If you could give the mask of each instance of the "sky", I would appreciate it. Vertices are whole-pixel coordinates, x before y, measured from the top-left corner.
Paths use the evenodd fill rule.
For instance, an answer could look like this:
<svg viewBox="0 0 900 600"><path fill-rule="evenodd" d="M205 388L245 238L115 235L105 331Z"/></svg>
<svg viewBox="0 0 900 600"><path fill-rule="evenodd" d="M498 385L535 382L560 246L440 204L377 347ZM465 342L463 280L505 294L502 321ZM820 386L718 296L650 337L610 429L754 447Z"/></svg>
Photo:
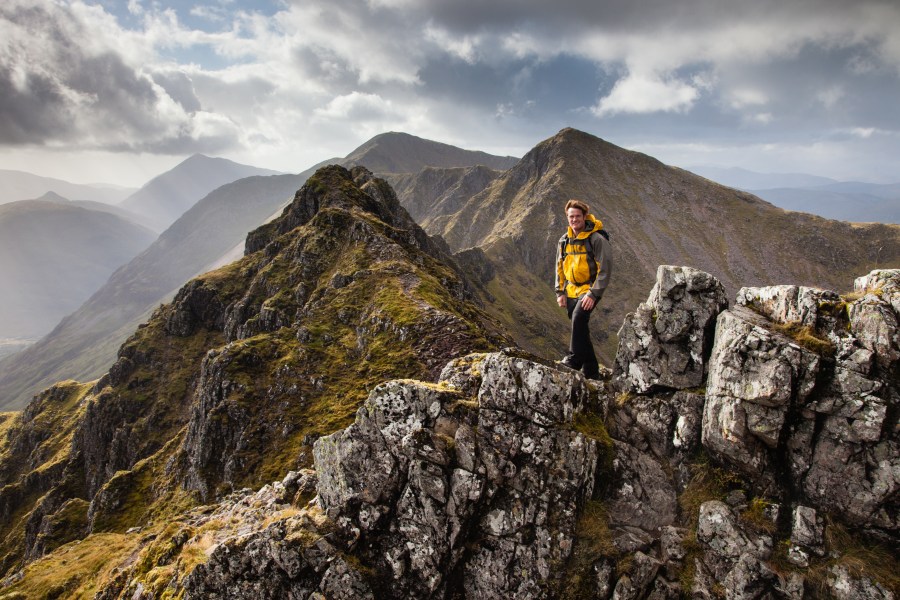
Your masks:
<svg viewBox="0 0 900 600"><path fill-rule="evenodd" d="M793 172L877 183L900 182L900 2L891 0L597 0L199 0L1 0L0 5L0 167L76 181L138 186L196 152L296 174L325 159L344 155L380 132L399 131L473 150L519 156L565 127L573 127L677 166L739 167L767 173Z"/></svg>

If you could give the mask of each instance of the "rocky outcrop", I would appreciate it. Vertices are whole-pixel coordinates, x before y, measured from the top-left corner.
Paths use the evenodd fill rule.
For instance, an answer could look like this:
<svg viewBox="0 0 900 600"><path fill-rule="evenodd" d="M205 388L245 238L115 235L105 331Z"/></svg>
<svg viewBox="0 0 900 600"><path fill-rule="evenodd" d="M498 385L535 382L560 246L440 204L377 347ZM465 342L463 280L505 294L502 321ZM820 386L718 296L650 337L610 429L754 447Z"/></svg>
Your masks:
<svg viewBox="0 0 900 600"><path fill-rule="evenodd" d="M614 371L614 382L623 390L640 393L663 388L680 389L695 388L702 385L710 349L711 331L717 316L727 305L724 288L719 281L707 273L687 267L659 266L656 281L647 301L639 306L636 312L628 314L619 332L619 342Z"/></svg>
<svg viewBox="0 0 900 600"><path fill-rule="evenodd" d="M463 380L462 388L477 387L477 398L468 398L454 389L398 382L376 389L349 429L319 440L315 447L320 503L341 529L357 537L365 563L377 569L392 597L439 597L464 591L467 597L543 598L546 587L561 575L557 565L564 564L573 547L578 504L592 494L598 455L597 442L572 429L573 412L586 402L587 389L581 378L514 357L496 354L449 364L442 381Z"/></svg>
<svg viewBox="0 0 900 600"><path fill-rule="evenodd" d="M898 314L895 309L900 271L880 271L857 281L857 292L862 296L848 303L832 292L790 286L742 290L737 299L740 306L719 316L711 361L703 431L704 446L719 458L739 468L758 485L777 495L794 498L817 508L840 513L853 525L880 529L900 537L900 433L897 428L900 393L898 386Z"/></svg>
<svg viewBox="0 0 900 600"><path fill-rule="evenodd" d="M661 352L657 333L667 328L653 326L653 304L658 288L672 276L663 267L651 298L627 319L621 333L615 384L624 390L610 405L608 421L611 435L646 453L619 452L616 458L640 466L649 456L660 462L679 492L694 494L716 476L722 480L708 489L731 490L729 503L713 499L700 505L698 515L680 514L682 524L696 519L695 548L677 569L690 574L691 596L712 599L723 589L726 598L817 597L817 588L834 597L894 597L882 584L848 570L841 558L844 548L826 544L826 515L832 515L832 527L855 527L872 543L900 543L900 450L898 370L898 295L900 270L877 271L856 280L854 295L844 298L833 292L796 286L741 289L734 308L721 311L715 319L714 341L706 365L705 393L687 389L687 379L666 382L678 392L664 391L654 373L671 371L670 352ZM699 441L703 451L716 463L733 470L729 474L694 476L690 459L678 450L683 440ZM828 556L834 566L813 585L806 581L808 567L825 562ZM658 544L664 554L663 537L643 529L643 544L633 544L642 553ZM685 337L677 342L682 353L710 341L713 330L705 329L706 338ZM647 504L639 494L632 494L634 511ZM795 565L790 571L771 566L776 559ZM666 484L656 484L654 491L667 490ZM690 307L698 303L692 297L684 302Z"/></svg>
<svg viewBox="0 0 900 600"><path fill-rule="evenodd" d="M471 355L448 363L437 385L410 380L392 381L375 388L350 427L315 442L315 472L295 473L256 492L242 491L187 516L181 530L154 543L170 549L166 554L149 547L145 554L160 557L154 567L176 566L168 584L170 591L184 590L187 598L426 598L449 597L496 598L541 598L557 596L576 538L578 508L594 492L602 443L574 429L575 414L590 402L584 378L505 353ZM137 567L124 572L103 594L102 598L149 597L149 585ZM174 557L203 545L210 558L189 572L184 571ZM318 497L306 506L306 498L318 479ZM230 526L214 528L215 523L239 523L239 532Z"/></svg>

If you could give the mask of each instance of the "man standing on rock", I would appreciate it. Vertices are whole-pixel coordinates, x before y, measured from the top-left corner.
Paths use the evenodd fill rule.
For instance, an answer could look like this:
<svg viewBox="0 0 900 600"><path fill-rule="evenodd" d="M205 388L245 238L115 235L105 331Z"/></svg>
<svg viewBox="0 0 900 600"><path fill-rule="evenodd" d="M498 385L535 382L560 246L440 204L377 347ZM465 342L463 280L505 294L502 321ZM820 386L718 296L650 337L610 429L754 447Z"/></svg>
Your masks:
<svg viewBox="0 0 900 600"><path fill-rule="evenodd" d="M566 308L571 322L571 337L568 354L562 359L561 364L577 370L581 369L588 379L599 379L599 366L590 337L589 321L592 311L601 298L609 282L612 268L611 248L606 232L602 230L602 222L590 214L588 205L581 201L572 199L564 206L569 227L557 245L557 263L555 289L559 306Z"/></svg>

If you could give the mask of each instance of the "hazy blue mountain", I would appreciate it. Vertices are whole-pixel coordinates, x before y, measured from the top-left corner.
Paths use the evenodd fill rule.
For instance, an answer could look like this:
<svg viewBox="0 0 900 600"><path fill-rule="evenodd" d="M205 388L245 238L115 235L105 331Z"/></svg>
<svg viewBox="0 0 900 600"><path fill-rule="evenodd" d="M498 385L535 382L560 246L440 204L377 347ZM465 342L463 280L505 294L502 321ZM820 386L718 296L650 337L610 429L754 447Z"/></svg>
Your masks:
<svg viewBox="0 0 900 600"><path fill-rule="evenodd" d="M50 191L39 197L34 199L60 203L115 215L147 229L152 230L143 216L122 208L114 204L110 204L87 200L72 200L62 196L52 191Z"/></svg>
<svg viewBox="0 0 900 600"><path fill-rule="evenodd" d="M781 208L793 211L810 213L827 218L853 222L876 222L900 224L900 196L893 198L885 198L862 192L843 192L829 191L835 186L825 186L824 188L808 189L784 188L750 190L757 196Z"/></svg>
<svg viewBox="0 0 900 600"><path fill-rule="evenodd" d="M691 171L721 184L751 192L761 198L785 210L810 213L826 218L854 222L900 223L900 184L875 184L859 182L840 182L828 178L805 174L772 174L760 173L738 168L692 167Z"/></svg>
<svg viewBox="0 0 900 600"><path fill-rule="evenodd" d="M900 199L900 183L888 184L875 184L859 182L839 182L815 188L819 190L839 193L862 194L879 198L894 200Z"/></svg>
<svg viewBox="0 0 900 600"><path fill-rule="evenodd" d="M63 201L51 200L26 200L0 205L0 280L3 292L0 298L0 338L36 338L46 334L65 316L82 304L109 276L116 268L130 260L153 241L155 233L110 212L93 210Z"/></svg>
<svg viewBox="0 0 900 600"><path fill-rule="evenodd" d="M694 173L721 184L744 190L750 190L780 188L804 188L821 186L838 183L835 179L800 173L760 173L736 167L728 168L705 166L695 166L686 168Z"/></svg>
<svg viewBox="0 0 900 600"><path fill-rule="evenodd" d="M121 202L136 190L135 189L104 184L76 184L55 178L45 177L21 171L0 169L0 204L38 198L49 192L53 192L67 198L74 200L86 200L110 204Z"/></svg>
<svg viewBox="0 0 900 600"><path fill-rule="evenodd" d="M199 154L195 154L168 171L154 178L119 204L120 207L143 216L158 231L163 231L199 200L220 186L227 184L246 177L279 174L279 172L240 164L226 159L209 157Z"/></svg>

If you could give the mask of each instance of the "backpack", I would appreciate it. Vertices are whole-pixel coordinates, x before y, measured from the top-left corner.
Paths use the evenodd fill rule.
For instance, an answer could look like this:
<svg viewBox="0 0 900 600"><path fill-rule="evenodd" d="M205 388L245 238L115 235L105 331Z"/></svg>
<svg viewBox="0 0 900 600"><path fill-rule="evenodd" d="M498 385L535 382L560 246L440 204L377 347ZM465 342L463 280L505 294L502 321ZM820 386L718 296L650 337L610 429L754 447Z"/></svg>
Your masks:
<svg viewBox="0 0 900 600"><path fill-rule="evenodd" d="M585 249L589 259L592 263L596 262L594 257L592 245L589 243L585 243ZM567 236L564 235L560 240L561 256L565 256L565 250L567 243ZM597 233L603 236L608 241L610 241L610 235L605 228L590 232L592 234ZM591 238L588 235L588 240Z"/></svg>

